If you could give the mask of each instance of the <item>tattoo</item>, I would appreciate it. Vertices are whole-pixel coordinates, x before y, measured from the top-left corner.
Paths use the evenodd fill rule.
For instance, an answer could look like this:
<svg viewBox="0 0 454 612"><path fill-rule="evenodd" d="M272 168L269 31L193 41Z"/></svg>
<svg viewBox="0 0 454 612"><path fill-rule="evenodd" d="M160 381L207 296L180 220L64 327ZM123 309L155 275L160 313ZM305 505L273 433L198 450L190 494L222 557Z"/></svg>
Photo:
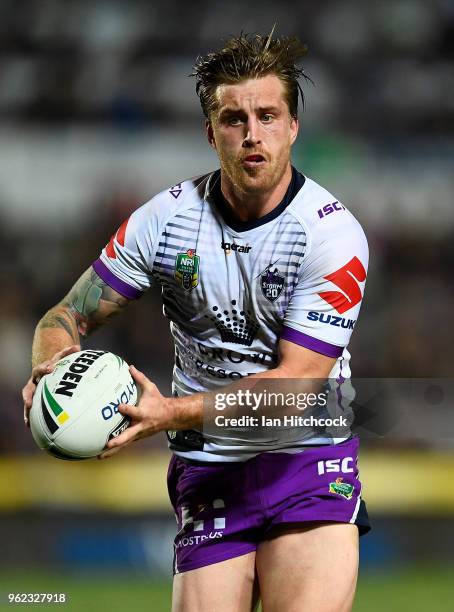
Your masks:
<svg viewBox="0 0 454 612"><path fill-rule="evenodd" d="M40 321L39 326L42 328L62 328L68 333L75 344L78 343L78 339L75 330L67 320L60 314L50 312Z"/></svg>
<svg viewBox="0 0 454 612"><path fill-rule="evenodd" d="M89 332L103 324L110 318L120 312L130 301L118 293L114 290L101 279L91 267L83 274L70 291L62 303L63 306L67 307L75 321L79 332L85 337Z"/></svg>
<svg viewBox="0 0 454 612"><path fill-rule="evenodd" d="M128 299L118 293L109 286L90 267L78 280L64 299L44 316L38 324L39 328L59 328L65 330L76 345L80 342L79 335L86 336L93 330L107 322L110 318L118 313L129 303Z"/></svg>

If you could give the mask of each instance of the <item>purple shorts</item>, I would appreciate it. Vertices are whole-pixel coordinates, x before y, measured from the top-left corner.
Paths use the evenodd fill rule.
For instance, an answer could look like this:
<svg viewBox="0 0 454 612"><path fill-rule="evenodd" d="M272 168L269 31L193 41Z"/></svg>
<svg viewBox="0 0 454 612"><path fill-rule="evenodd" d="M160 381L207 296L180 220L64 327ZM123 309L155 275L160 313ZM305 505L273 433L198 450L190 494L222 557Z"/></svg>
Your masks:
<svg viewBox="0 0 454 612"><path fill-rule="evenodd" d="M179 530L174 541L174 573L181 573L242 555L256 550L259 543L268 537L273 528L286 523L324 521L357 524L361 536L370 529L366 508L361 498L361 484L358 478L357 460L358 438L354 437L347 441L333 446L314 447L297 454L279 453L262 453L245 462L203 464L173 456L169 465L168 478L169 495L176 515Z"/></svg>

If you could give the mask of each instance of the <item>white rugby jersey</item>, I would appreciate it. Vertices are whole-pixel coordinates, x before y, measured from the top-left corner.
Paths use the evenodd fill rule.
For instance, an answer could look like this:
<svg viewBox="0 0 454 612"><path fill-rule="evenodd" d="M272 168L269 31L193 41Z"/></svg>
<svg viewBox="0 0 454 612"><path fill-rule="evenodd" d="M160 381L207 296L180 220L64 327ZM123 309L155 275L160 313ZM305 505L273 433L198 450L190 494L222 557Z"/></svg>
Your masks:
<svg viewBox="0 0 454 612"><path fill-rule="evenodd" d="M361 226L351 213L325 189L293 168L291 183L282 202L268 214L255 221L241 222L234 217L220 190L220 171L182 182L159 194L134 212L120 227L93 266L98 275L116 291L130 299L138 298L154 283L161 285L164 315L169 319L175 347L175 363L173 373L173 392L178 396L218 389L232 381L276 367L278 342L282 338L338 360L329 376L342 382L350 377L348 342L357 319L364 290L368 260L367 242ZM260 452L273 451L297 452L306 444L331 444L340 441L314 435L294 443L278 439L242 440L238 428L217 437L194 431L168 433L170 448L179 455L202 461L243 461Z"/></svg>

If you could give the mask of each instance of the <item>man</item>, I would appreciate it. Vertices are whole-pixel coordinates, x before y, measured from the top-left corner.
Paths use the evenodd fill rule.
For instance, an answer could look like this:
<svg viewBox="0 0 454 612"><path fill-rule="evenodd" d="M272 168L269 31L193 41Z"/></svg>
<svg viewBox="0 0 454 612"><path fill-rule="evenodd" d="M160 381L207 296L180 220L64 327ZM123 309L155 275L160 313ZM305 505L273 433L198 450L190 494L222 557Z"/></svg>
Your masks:
<svg viewBox="0 0 454 612"><path fill-rule="evenodd" d="M306 50L296 39L242 36L230 40L224 49L198 59L195 67L196 87L205 116L208 140L220 159L220 170L179 184L153 198L124 222L92 267L86 271L63 300L48 312L38 324L33 345L33 373L23 392L26 421L37 379L52 369L56 360L77 349L80 335L86 336L157 282L162 288L163 303L175 344L174 398L164 398L153 383L132 366L131 371L143 392L137 407L121 405L121 412L131 418L131 426L100 456L105 459L133 441L166 430L173 455L168 474L169 494L180 526L175 541L174 611L244 611L254 609L259 593L265 611L342 611L351 609L358 569L358 531L368 531L356 464L357 438L337 439L317 430L302 432L299 439L248 437L243 430L203 431L203 416L216 402L216 390L238 392L245 377L276 383L285 379L349 378L348 341L359 311L368 260L367 241L357 221L331 194L290 166L290 151L298 132L298 78L304 73L295 66Z"/></svg>

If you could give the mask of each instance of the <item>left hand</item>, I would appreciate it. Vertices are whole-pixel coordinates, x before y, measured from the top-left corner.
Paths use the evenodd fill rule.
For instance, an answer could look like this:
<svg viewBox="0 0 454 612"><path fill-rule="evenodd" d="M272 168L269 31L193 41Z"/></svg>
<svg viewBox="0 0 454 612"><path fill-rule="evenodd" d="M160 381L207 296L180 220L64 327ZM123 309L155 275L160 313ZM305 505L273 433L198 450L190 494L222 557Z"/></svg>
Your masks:
<svg viewBox="0 0 454 612"><path fill-rule="evenodd" d="M107 459L133 442L145 437L153 435L163 430L172 429L172 413L170 407L170 402L159 391L155 384L150 381L145 375L133 366L130 366L130 372L136 383L141 390L140 400L136 406L125 404L120 404L119 411L123 415L128 416L131 420L130 426L120 435L116 438L109 441L105 450L98 457L98 459Z"/></svg>

